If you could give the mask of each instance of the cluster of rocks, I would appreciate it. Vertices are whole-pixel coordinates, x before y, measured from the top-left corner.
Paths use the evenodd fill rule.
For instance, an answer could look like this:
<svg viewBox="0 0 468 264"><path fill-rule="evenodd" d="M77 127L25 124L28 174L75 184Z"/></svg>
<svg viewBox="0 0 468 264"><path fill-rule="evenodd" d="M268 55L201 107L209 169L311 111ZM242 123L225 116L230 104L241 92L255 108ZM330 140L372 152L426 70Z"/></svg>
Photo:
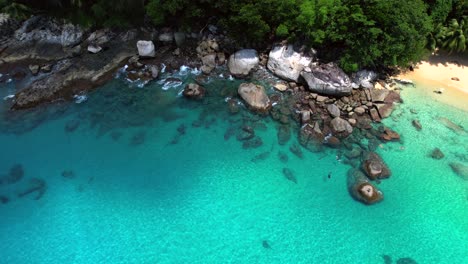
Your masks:
<svg viewBox="0 0 468 264"><path fill-rule="evenodd" d="M14 164L5 175L0 175L0 191L6 190L9 188L13 188L15 193L18 198L21 198L32 194L33 199L37 200L41 198L45 192L47 187L45 181L41 179L37 178L31 178L27 181L23 180L25 173L22 164ZM10 202L12 198L11 196L4 194L0 194L0 204L5 204Z"/></svg>
<svg viewBox="0 0 468 264"><path fill-rule="evenodd" d="M278 142L282 145L286 144L291 136L289 123L293 121L301 126L298 135L299 143L312 152L321 151L325 145L334 148L344 149L345 162L351 164L358 172L350 173L350 193L358 200L370 205L383 199L383 194L369 181L377 181L390 176L389 168L375 151L379 144L389 141L400 141L400 135L387 127L372 125L390 116L395 104L402 102L398 90L392 88L395 84L377 80L378 76L375 72L364 70L357 73L350 77L345 73L334 63L322 64L313 61L313 51L296 51L292 45L280 45L273 48L270 52L267 63L267 68L274 74L284 80L275 85L276 90L289 96L284 97L273 94L269 96L263 86L252 83L243 83L239 86L238 93L248 108L258 113L269 113L273 119L279 122L278 129ZM258 68L260 59L256 51L252 50L240 50L230 56L228 64L228 68L231 74L238 77L246 77ZM365 138L371 142L366 147L361 141Z"/></svg>

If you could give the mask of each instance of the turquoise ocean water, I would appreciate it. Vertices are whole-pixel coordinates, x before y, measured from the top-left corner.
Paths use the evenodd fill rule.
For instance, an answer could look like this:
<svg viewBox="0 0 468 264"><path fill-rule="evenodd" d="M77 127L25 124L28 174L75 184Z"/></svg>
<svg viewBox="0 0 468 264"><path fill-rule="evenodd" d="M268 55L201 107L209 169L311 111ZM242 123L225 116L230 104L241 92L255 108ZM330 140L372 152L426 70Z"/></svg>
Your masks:
<svg viewBox="0 0 468 264"><path fill-rule="evenodd" d="M8 203L0 204L0 263L320 263L386 263L383 255L391 256L393 264L402 258L410 258L419 263L468 263L468 183L454 173L447 164L454 161L468 165L468 135L456 133L441 124L438 118L444 117L468 129L468 113L437 102L420 91L421 87L405 87L402 92L404 101L384 123L402 135L402 142L383 144L378 151L393 171L392 177L378 185L385 195L384 201L370 207L353 200L347 191L346 174L349 166L342 163L334 150L314 154L303 149L304 158L300 159L289 151L289 146L297 141L295 135L284 147L277 144L276 123L268 117L257 117L244 111L236 115L229 114L224 98L235 95L238 82L215 77L208 85L209 97L202 102L190 102L179 96L182 85L163 90L161 83L152 83L141 89L118 78L88 95L88 100L79 104L62 102L26 113L5 115L9 100L1 100L2 115L0 138L1 153L0 174L4 174L15 164L22 164L25 176L17 183L0 186L0 194L9 199ZM260 118L263 127L256 131L264 144L258 149L244 149L234 136L225 136L228 129L242 120ZM36 201L36 192L18 198L19 193L31 187L33 178L45 180L46 185L44 195ZM15 91L15 83L2 83L0 89L1 98ZM442 160L431 159L428 155L437 146L446 154ZM298 180L296 184L282 175L283 168L290 168ZM418 132L410 123L417 118L424 127ZM288 154L288 160L285 164L277 158L280 151ZM251 158L266 152L263 159L253 162ZM192 77L180 74L176 76L187 82Z"/></svg>

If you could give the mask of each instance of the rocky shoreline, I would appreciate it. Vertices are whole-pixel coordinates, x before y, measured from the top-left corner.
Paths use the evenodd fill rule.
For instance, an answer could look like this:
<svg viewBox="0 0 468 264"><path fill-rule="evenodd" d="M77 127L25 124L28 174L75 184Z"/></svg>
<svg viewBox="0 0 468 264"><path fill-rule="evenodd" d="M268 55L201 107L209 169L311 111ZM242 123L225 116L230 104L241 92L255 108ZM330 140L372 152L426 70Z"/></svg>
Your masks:
<svg viewBox="0 0 468 264"><path fill-rule="evenodd" d="M244 102L249 110L260 115L270 115L272 119L278 122L278 142L285 145L291 137L291 125L298 126L297 137L301 146L313 152L322 151L325 147L335 149L344 162L351 166L348 178L348 189L353 198L366 204L372 204L383 200L383 194L374 184L391 176L390 169L375 151L381 143L400 140L398 133L380 124L381 120L390 116L395 104L402 103L396 81L371 71L364 70L349 76L333 63L323 64L317 61L315 50L283 43L276 44L269 51L262 53L252 49L234 49L232 42L213 26L201 33L174 32L169 29L144 28L121 31L102 29L92 31L44 17L37 16L20 23L7 20L0 23L0 31L5 33L0 46L0 82L7 82L14 78L20 88L11 101L11 111L20 111L59 100L70 100L109 81L123 65L129 80L145 83L158 79L163 68L178 69L184 65L200 69L202 73L195 83L188 84L183 93L188 99L203 100L206 93L202 83L220 68L226 69L224 74L246 80L238 88L238 97L228 101L227 106L234 114L237 110L237 102ZM257 138L252 127L241 125L238 138L247 148L255 148L262 145L261 139ZM278 82L265 81L275 88L278 93L268 94L265 88L256 82L265 69L282 80ZM295 182L292 172L286 168L283 172L286 178ZM300 157L301 151L299 146L293 145L290 151Z"/></svg>

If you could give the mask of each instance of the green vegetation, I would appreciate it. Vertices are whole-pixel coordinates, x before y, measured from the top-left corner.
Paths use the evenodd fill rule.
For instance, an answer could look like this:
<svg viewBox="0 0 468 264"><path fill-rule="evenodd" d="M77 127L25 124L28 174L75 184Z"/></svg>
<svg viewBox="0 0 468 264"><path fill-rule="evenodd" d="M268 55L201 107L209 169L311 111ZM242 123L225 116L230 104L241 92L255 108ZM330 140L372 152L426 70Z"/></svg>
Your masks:
<svg viewBox="0 0 468 264"><path fill-rule="evenodd" d="M182 30L199 30L209 23L217 24L228 32L242 46L256 46L276 40L287 39L292 42L304 43L319 50L321 59L338 61L346 71L353 71L363 67L376 68L391 66L406 66L420 59L431 50L438 48L453 52L466 52L468 44L468 0L413 0L409 1L393 0L217 0L66 0L21 1L0 0L0 9L21 18L31 10L38 12L44 12L88 26L124 27L143 24L146 16L156 26L167 26Z"/></svg>

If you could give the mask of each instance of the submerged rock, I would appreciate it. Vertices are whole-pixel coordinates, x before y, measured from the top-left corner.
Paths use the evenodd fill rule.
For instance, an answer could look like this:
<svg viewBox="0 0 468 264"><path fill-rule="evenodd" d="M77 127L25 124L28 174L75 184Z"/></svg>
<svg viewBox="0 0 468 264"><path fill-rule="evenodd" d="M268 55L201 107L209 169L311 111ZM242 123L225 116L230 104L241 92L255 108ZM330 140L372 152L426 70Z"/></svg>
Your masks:
<svg viewBox="0 0 468 264"><path fill-rule="evenodd" d="M431 158L438 160L443 159L445 155L443 153L439 148L435 148L431 153L431 155L430 153Z"/></svg>
<svg viewBox="0 0 468 264"><path fill-rule="evenodd" d="M386 126L383 130L383 132L379 135L380 139L384 140L385 141L400 140L400 136L397 132L392 130L387 127Z"/></svg>
<svg viewBox="0 0 468 264"><path fill-rule="evenodd" d="M261 161L262 161L268 158L270 154L270 151L266 151L266 152L261 153L252 158L251 161L255 163Z"/></svg>
<svg viewBox="0 0 468 264"><path fill-rule="evenodd" d="M454 132L460 135L465 135L466 133L466 131L460 126L456 124L450 120L444 117L439 117L438 120L445 126Z"/></svg>
<svg viewBox="0 0 468 264"><path fill-rule="evenodd" d="M377 153L373 152L370 152L365 155L364 160L362 166L363 169L369 179L374 180L387 178L391 176L391 172L387 165L385 164L383 160Z"/></svg>
<svg viewBox="0 0 468 264"><path fill-rule="evenodd" d="M39 200L44 194L46 190L46 183L44 180L37 178L33 178L29 180L29 185L25 190L18 192L18 197L21 198L30 194L35 193L36 193L36 197L35 195L33 199L35 200Z"/></svg>
<svg viewBox="0 0 468 264"><path fill-rule="evenodd" d="M302 150L301 150L299 145L295 144L294 144L290 146L289 150L295 155L301 159L303 159L303 154Z"/></svg>
<svg viewBox="0 0 468 264"><path fill-rule="evenodd" d="M347 175L347 179L348 189L352 197L358 201L368 205L373 204L379 202L383 200L383 194L377 187L370 183L364 174L360 171L356 169L350 169Z"/></svg>
<svg viewBox="0 0 468 264"><path fill-rule="evenodd" d="M75 178L75 175L73 171L71 170L64 170L61 174L61 176L68 179L72 179Z"/></svg>
<svg viewBox="0 0 468 264"><path fill-rule="evenodd" d="M268 242L267 240L263 240L262 243L263 248L267 249L271 249L271 247Z"/></svg>
<svg viewBox="0 0 468 264"><path fill-rule="evenodd" d="M7 184L13 184L18 182L23 178L24 174L24 170L21 164L16 164L12 166L6 175L2 176L0 176L0 185Z"/></svg>
<svg viewBox="0 0 468 264"><path fill-rule="evenodd" d="M242 144L243 149L248 149L261 147L263 144L263 142L260 137L257 136L249 140L243 142L243 146Z"/></svg>
<svg viewBox="0 0 468 264"><path fill-rule="evenodd" d="M405 258L401 258L396 261L396 264L418 264L415 260L407 257Z"/></svg>
<svg viewBox="0 0 468 264"><path fill-rule="evenodd" d="M414 119L416 120L412 120L412 124L418 131L422 130L422 126L419 121L420 120Z"/></svg>
<svg viewBox="0 0 468 264"><path fill-rule="evenodd" d="M350 94L352 90L352 84L350 78L336 65L332 63L328 63L315 66L311 68L312 72L302 72L301 75L305 79L310 90L317 93L322 94L336 96L342 96Z"/></svg>
<svg viewBox="0 0 468 264"><path fill-rule="evenodd" d="M264 87L260 85L256 85L252 83L241 83L238 89L239 94L242 98L248 105L248 106L254 110L262 112L266 112L271 106L270 100L265 91Z"/></svg>
<svg viewBox="0 0 468 264"><path fill-rule="evenodd" d="M288 180L297 184L297 178L295 177L293 171L288 168L283 168L282 172L283 172L284 177Z"/></svg>
<svg viewBox="0 0 468 264"><path fill-rule="evenodd" d="M199 100L204 98L206 91L203 87L197 84L191 83L184 88L183 95L188 98L193 99Z"/></svg>
<svg viewBox="0 0 468 264"><path fill-rule="evenodd" d="M278 157L281 162L286 163L287 163L289 158L288 159L288 155L284 152L280 151L278 153Z"/></svg>
<svg viewBox="0 0 468 264"><path fill-rule="evenodd" d="M10 201L8 197L3 195L0 195L0 204L5 204L9 202Z"/></svg>
<svg viewBox="0 0 468 264"><path fill-rule="evenodd" d="M298 82L301 72L304 68L309 66L312 61L312 57L302 55L295 51L292 45L275 46L271 51L270 50L267 66L269 70L279 77L286 80L291 81Z"/></svg>
<svg viewBox="0 0 468 264"><path fill-rule="evenodd" d="M449 165L455 173L459 176L464 180L468 180L468 166L457 162L450 162Z"/></svg>
<svg viewBox="0 0 468 264"><path fill-rule="evenodd" d="M349 122L339 117L336 117L330 122L331 128L334 134L344 138L345 137L349 136L353 132L353 128L349 123Z"/></svg>
<svg viewBox="0 0 468 264"><path fill-rule="evenodd" d="M67 122L64 129L67 133L73 132L79 127L80 123L80 121L78 120L71 120Z"/></svg>
<svg viewBox="0 0 468 264"><path fill-rule="evenodd" d="M278 143L281 145L285 145L290 139L291 138L291 134L290 127L287 125L280 125L277 132Z"/></svg>
<svg viewBox="0 0 468 264"><path fill-rule="evenodd" d="M240 77L244 77L249 75L252 69L259 65L259 58L256 50L252 49L244 49L236 52L229 57L228 66L230 72L233 76Z"/></svg>

